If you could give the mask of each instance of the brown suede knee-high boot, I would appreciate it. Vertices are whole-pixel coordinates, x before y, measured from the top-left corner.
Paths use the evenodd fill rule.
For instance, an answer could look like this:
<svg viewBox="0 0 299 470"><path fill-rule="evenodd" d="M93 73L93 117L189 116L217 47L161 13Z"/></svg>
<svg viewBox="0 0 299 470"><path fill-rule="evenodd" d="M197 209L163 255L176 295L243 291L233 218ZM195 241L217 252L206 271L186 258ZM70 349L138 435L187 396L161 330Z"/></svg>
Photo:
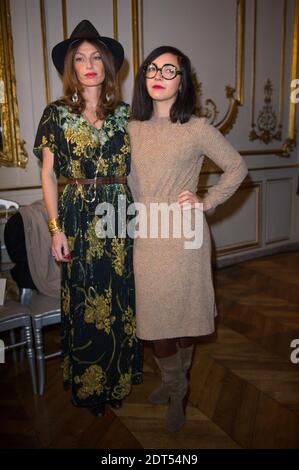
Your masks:
<svg viewBox="0 0 299 470"><path fill-rule="evenodd" d="M169 431L172 432L178 431L185 423L185 417L183 401L187 391L187 380L185 374L182 369L180 354L178 351L177 353L171 356L163 358L156 358L158 364L162 375L162 382L168 387L170 399L169 406L166 417L166 426Z"/></svg>
<svg viewBox="0 0 299 470"><path fill-rule="evenodd" d="M156 404L164 404L168 403L170 397L170 393L168 385L164 382L162 376L162 382L159 387L150 394L148 398L151 403ZM184 348L179 347L178 351L180 356L182 371L187 374L192 362L193 351L194 349L194 345ZM155 360L160 369L159 363L159 359L154 356Z"/></svg>
<svg viewBox="0 0 299 470"><path fill-rule="evenodd" d="M187 374L191 366L194 348L194 345L191 345L190 347L184 348L179 347L179 352L181 360L182 369L185 374Z"/></svg>
<svg viewBox="0 0 299 470"><path fill-rule="evenodd" d="M159 405L160 404L164 404L168 403L170 395L169 394L169 390L168 386L163 380L163 376L161 373L162 377L162 381L159 387L152 392L148 397L148 398L151 403ZM155 361L157 364L160 370L162 370L161 369L158 358L154 356Z"/></svg>
<svg viewBox="0 0 299 470"><path fill-rule="evenodd" d="M187 384L187 389L185 398L184 403L184 408L186 408L188 397L189 385L189 381L188 372L191 366L192 362L193 353L194 349L194 345L190 345L192 346L185 348L178 347L180 348L178 349L180 357L182 370L186 378Z"/></svg>

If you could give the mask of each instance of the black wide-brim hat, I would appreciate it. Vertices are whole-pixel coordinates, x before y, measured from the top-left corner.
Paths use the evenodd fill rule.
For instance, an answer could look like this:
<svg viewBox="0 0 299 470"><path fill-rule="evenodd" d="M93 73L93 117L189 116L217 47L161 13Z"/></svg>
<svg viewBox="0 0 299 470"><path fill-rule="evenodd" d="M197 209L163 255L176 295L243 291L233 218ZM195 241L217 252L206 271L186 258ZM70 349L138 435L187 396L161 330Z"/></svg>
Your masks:
<svg viewBox="0 0 299 470"><path fill-rule="evenodd" d="M52 59L55 66L58 71L61 75L63 74L65 57L68 49L71 44L79 40L96 40L103 44L111 53L113 55L115 63L116 71L120 69L124 59L124 51L122 46L119 42L114 39L107 37L101 36L92 24L87 20L82 20L75 28L71 34L69 39L67 39L57 44L52 50Z"/></svg>

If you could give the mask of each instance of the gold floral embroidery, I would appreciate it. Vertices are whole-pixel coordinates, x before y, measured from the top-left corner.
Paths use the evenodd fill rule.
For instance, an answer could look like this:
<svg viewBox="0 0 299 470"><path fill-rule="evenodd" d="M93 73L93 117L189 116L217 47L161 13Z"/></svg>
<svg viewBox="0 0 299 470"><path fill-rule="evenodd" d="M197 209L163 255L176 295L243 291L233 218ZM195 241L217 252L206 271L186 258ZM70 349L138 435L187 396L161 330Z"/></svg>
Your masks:
<svg viewBox="0 0 299 470"><path fill-rule="evenodd" d="M72 236L67 237L67 239L69 251L72 257L72 253L74 250L74 246L76 238L76 235L71 237ZM68 274L69 278L71 276L72 262L72 258L71 260L67 262L67 266Z"/></svg>
<svg viewBox="0 0 299 470"><path fill-rule="evenodd" d="M61 298L63 311L65 315L69 315L70 311L70 290L68 286L66 286L61 288Z"/></svg>
<svg viewBox="0 0 299 470"><path fill-rule="evenodd" d="M112 265L116 273L120 276L122 276L124 272L125 258L125 256L124 239L114 238L112 241Z"/></svg>
<svg viewBox="0 0 299 470"><path fill-rule="evenodd" d="M74 178L84 178L84 174L82 173L81 166L81 161L79 160L73 160L73 158L70 162L70 167L71 177Z"/></svg>
<svg viewBox="0 0 299 470"><path fill-rule="evenodd" d="M121 374L120 376L118 385L115 386L113 390L112 395L114 399L121 399L128 395L130 393L131 389L131 373Z"/></svg>
<svg viewBox="0 0 299 470"><path fill-rule="evenodd" d="M63 378L64 381L68 381L70 378L70 365L71 367L70 360L70 356L67 354L63 359L61 366Z"/></svg>
<svg viewBox="0 0 299 470"><path fill-rule="evenodd" d="M104 253L104 246L105 240L97 237L96 232L96 224L100 221L99 217L94 217L92 221L89 225L88 229L85 235L85 240L90 243L89 244L89 248L87 248L86 255L86 260L89 264L92 262L93 258L97 257L98 259L102 257Z"/></svg>
<svg viewBox="0 0 299 470"><path fill-rule="evenodd" d="M75 376L74 381L77 384L82 384L78 391L77 395L79 399L85 399L94 394L99 395L103 392L106 381L106 376L102 368L98 365L90 365L81 376Z"/></svg>
<svg viewBox="0 0 299 470"><path fill-rule="evenodd" d="M100 175L106 176L108 172L108 161L100 157L97 163L96 170L96 176L102 176Z"/></svg>
<svg viewBox="0 0 299 470"><path fill-rule="evenodd" d="M112 159L113 163L117 164L117 166L115 169L115 174L119 176L125 175L126 171L126 156L123 154L119 154L121 155L113 155Z"/></svg>
<svg viewBox="0 0 299 470"><path fill-rule="evenodd" d="M132 308L129 305L128 307L122 316L122 320L124 323L124 330L125 334L129 337L128 343L131 347L133 346L133 342L136 341L136 318L134 317Z"/></svg>
<svg viewBox="0 0 299 470"><path fill-rule="evenodd" d="M48 147L53 154L56 148L55 141L55 139L54 134L50 133L49 136L49 141L45 135L42 136L41 145L38 147L36 148L41 149L44 147Z"/></svg>
<svg viewBox="0 0 299 470"><path fill-rule="evenodd" d="M120 151L120 152L124 154L128 154L130 151L130 144L129 137L127 133L125 133L124 136L124 143L121 148Z"/></svg>
<svg viewBox="0 0 299 470"><path fill-rule="evenodd" d="M76 236L68 236L67 239L69 251L72 252L74 250L74 246L76 238Z"/></svg>
<svg viewBox="0 0 299 470"><path fill-rule="evenodd" d="M75 145L73 150L75 155L79 156L86 152L86 146L93 149L97 147L98 142L93 139L93 135L90 129L86 126L81 125L76 127L74 126L67 127L64 131L64 134L67 141Z"/></svg>
<svg viewBox="0 0 299 470"><path fill-rule="evenodd" d="M104 330L108 335L111 331L111 325L115 322L116 318L111 312L112 308L111 304L112 296L112 289L110 288L104 290L104 295L100 295L95 293L94 291L90 291L86 299L86 306L84 315L84 319L86 323L95 323L96 328L99 330Z"/></svg>

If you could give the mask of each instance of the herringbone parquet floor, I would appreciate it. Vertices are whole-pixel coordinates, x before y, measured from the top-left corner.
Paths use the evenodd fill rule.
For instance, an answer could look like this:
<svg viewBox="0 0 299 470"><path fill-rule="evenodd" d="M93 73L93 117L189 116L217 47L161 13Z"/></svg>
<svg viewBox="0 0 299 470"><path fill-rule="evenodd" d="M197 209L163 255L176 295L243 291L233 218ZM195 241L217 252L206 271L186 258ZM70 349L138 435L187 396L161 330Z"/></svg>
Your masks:
<svg viewBox="0 0 299 470"><path fill-rule="evenodd" d="M41 397L33 396L26 362L14 364L11 357L7 355L7 363L0 365L0 448L68 448L127 449L150 448L171 449L182 448L186 449L283 448L299 448L299 364L293 364L290 359L291 349L290 344L293 339L299 338L299 253L287 253L249 261L215 272L215 287L219 314L216 333L208 338L203 338L198 342L190 375L190 393L186 425L178 433L168 434L164 427L165 406L154 406L147 402L147 395L159 382L159 375L149 347L145 347L143 384L135 387L121 409L116 411L108 408L104 418L94 418L86 410L74 408L69 401L69 393L63 391L58 359L47 361L47 381L45 395ZM51 328L46 334L46 350L59 348L59 329Z"/></svg>

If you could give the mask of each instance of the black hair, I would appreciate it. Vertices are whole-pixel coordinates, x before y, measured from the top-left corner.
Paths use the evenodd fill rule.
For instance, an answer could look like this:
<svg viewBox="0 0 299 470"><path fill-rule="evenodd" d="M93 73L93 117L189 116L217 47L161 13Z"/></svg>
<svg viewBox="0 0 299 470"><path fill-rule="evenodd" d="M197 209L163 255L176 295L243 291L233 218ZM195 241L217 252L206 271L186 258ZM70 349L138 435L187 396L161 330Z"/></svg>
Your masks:
<svg viewBox="0 0 299 470"><path fill-rule="evenodd" d="M152 51L143 62L139 68L136 76L132 104L132 119L141 121L148 120L151 118L153 111L153 100L149 95L146 88L145 68L150 64L158 57L163 54L168 53L172 54L177 57L182 72L181 79L180 90L175 101L170 110L170 121L175 122L179 121L182 123L188 122L191 116L195 113L196 105L196 95L192 77L192 72L190 59L177 48L170 46L160 46Z"/></svg>

